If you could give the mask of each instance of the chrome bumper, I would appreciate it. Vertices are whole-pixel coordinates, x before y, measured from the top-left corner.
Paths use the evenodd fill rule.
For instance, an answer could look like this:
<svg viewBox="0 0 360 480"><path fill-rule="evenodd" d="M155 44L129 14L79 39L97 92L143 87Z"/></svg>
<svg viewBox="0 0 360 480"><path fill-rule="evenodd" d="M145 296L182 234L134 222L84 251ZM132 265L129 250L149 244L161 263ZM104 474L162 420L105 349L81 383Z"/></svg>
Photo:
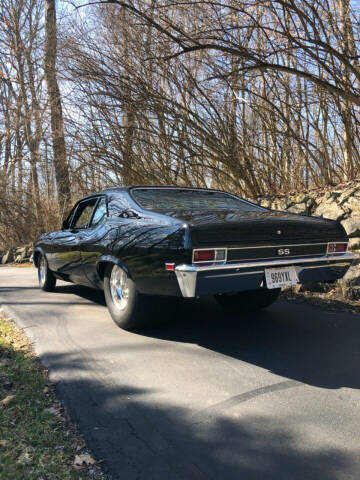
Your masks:
<svg viewBox="0 0 360 480"><path fill-rule="evenodd" d="M250 290L263 287L265 283L265 268L273 268L287 266L291 265L295 266L300 283L315 282L331 282L343 277L354 259L354 255L347 253L342 255L292 259L285 259L261 261L257 261L242 263L204 266L184 265L180 265L175 268L176 275L182 296L189 298L204 295L212 295L218 293L224 293L234 291Z"/></svg>

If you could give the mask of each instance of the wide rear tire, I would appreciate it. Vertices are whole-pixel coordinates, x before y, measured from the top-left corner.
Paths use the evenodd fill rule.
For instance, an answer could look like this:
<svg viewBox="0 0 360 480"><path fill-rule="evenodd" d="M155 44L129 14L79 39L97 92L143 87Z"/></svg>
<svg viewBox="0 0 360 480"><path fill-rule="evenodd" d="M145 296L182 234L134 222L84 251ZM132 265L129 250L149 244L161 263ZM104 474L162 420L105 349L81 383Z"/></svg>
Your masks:
<svg viewBox="0 0 360 480"><path fill-rule="evenodd" d="M41 254L38 259L38 276L39 284L40 288L44 291L50 292L54 290L56 286L56 279L54 275L50 269L49 269L47 260L45 256Z"/></svg>
<svg viewBox="0 0 360 480"><path fill-rule="evenodd" d="M138 292L135 285L134 281L130 278L125 270L119 266L114 264L107 264L104 276L104 291L106 303L112 318L119 327L126 330L134 330L150 323L151 313L149 306L150 298Z"/></svg>
<svg viewBox="0 0 360 480"><path fill-rule="evenodd" d="M273 304L277 299L282 289L256 289L258 290L253 290L228 294L214 295L215 299L222 308L231 313L240 313L244 311L255 311L263 309Z"/></svg>

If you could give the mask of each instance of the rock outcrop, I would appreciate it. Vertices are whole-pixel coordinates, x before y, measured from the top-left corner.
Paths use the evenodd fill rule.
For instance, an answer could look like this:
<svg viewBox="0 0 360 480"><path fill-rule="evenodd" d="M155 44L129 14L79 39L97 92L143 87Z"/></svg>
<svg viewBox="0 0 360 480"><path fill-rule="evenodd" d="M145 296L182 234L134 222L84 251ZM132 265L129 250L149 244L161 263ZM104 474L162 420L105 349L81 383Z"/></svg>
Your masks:
<svg viewBox="0 0 360 480"><path fill-rule="evenodd" d="M0 264L17 263L25 263L29 262L33 251L32 245L28 245L23 247L11 249L4 251L0 252Z"/></svg>
<svg viewBox="0 0 360 480"><path fill-rule="evenodd" d="M341 185L327 191L313 190L302 193L293 193L271 197L259 197L254 201L266 207L278 210L305 215L312 215L339 221L342 224L350 238L349 248L354 251L360 250L360 181L356 181ZM335 287L346 300L356 301L360 301L360 256L348 271L344 278L336 283ZM308 284L300 287L299 291L308 291L321 293L325 293L334 287L326 284Z"/></svg>
<svg viewBox="0 0 360 480"><path fill-rule="evenodd" d="M346 274L343 279L339 280L337 283L340 290L345 299L356 301L360 301L360 258L357 258Z"/></svg>

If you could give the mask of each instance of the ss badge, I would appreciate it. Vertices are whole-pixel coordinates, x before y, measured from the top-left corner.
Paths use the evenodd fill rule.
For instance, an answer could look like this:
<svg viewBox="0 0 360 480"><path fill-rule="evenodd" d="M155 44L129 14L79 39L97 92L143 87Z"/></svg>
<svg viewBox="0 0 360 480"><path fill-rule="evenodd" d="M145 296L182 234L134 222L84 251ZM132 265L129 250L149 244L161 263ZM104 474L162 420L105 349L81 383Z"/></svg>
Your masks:
<svg viewBox="0 0 360 480"><path fill-rule="evenodd" d="M277 253L279 256L290 255L290 249L286 248L285 249L281 248L277 250Z"/></svg>

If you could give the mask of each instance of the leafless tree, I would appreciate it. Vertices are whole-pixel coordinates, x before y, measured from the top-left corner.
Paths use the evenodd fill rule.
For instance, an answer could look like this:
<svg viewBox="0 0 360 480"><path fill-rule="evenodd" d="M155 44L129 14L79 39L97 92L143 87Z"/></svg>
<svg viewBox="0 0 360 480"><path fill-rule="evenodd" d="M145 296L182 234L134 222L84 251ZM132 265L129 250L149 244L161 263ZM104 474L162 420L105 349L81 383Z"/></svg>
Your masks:
<svg viewBox="0 0 360 480"><path fill-rule="evenodd" d="M350 0L251 0L247 2L240 0L158 0L90 1L62 2L57 18L54 0L2 0L0 7L2 26L0 34L0 246L30 241L39 231L55 228L70 203L83 194L109 185L134 183L194 185L225 189L252 198L262 195L330 185L357 178L360 166L359 143L360 68L359 63L359 22Z"/></svg>
<svg viewBox="0 0 360 480"><path fill-rule="evenodd" d="M45 34L44 57L44 68L51 114L51 125L53 142L54 160L54 164L59 203L61 210L65 213L69 208L71 199L70 194L70 182L68 165L67 161L63 123L63 117L60 90L58 85L56 65L57 49L57 33L55 0L45 0Z"/></svg>

